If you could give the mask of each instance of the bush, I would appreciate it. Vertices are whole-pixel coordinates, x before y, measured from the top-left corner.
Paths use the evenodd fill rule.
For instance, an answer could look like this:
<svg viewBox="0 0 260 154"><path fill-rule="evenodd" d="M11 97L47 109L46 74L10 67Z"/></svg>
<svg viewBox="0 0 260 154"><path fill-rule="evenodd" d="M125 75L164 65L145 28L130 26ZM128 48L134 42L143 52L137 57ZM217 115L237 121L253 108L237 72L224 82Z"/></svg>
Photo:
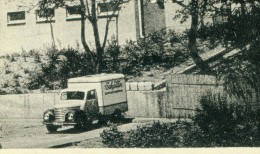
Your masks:
<svg viewBox="0 0 260 154"><path fill-rule="evenodd" d="M125 45L121 47L117 44L117 40L113 37L109 43L105 53L106 60L105 61L107 67L105 69L106 72L120 72L127 75L132 75L137 76L141 75L141 71L148 71L153 68L157 67L166 68L170 68L179 64L184 61L188 59L188 54L187 49L180 44L181 40L183 41L184 38L173 31L166 32L165 30L161 30L150 34L147 38L140 39L136 42L132 41L127 41ZM167 47L167 43L171 45L170 49ZM174 45L176 47L171 47Z"/></svg>
<svg viewBox="0 0 260 154"><path fill-rule="evenodd" d="M191 124L187 122L167 123L153 122L155 123L149 124L144 125L146 126L139 127L135 130L133 130L126 132L120 132L116 129L113 127L108 130L104 130L101 134L102 140L102 142L110 147L138 147L142 148L161 147L183 147L186 139L186 133L187 131L188 133L191 128Z"/></svg>
<svg viewBox="0 0 260 154"><path fill-rule="evenodd" d="M108 42L108 46L105 50L105 55L106 59L104 60L106 64L105 65L106 68L105 69L106 72L122 72L121 67L119 67L120 65L120 58L121 48L118 44L116 39L114 38L116 37L112 37L111 41Z"/></svg>
<svg viewBox="0 0 260 154"><path fill-rule="evenodd" d="M111 126L109 130L104 130L101 134L100 136L102 137L102 142L106 144L107 145L109 146L107 147L122 147L123 139L124 134L121 132L119 132L116 126Z"/></svg>
<svg viewBox="0 0 260 154"><path fill-rule="evenodd" d="M199 138L203 138L203 140L207 141L203 146L254 146L259 139L257 134L259 128L257 128L259 121L258 121L256 112L251 109L250 107L246 106L238 105L233 103L229 103L226 98L219 95L208 94L208 95L202 97L200 101L202 107L198 109L194 118L194 123L198 125L201 130Z"/></svg>
<svg viewBox="0 0 260 154"><path fill-rule="evenodd" d="M43 71L36 73L38 74L31 75L31 81L29 84L29 89L38 89L43 86L44 86L49 89L65 88L67 85L67 79L73 77L86 75L95 73L95 59L94 55L90 55L75 49L71 48L63 49L59 51L55 48L48 48L46 55L43 56L47 57L45 61L41 62L41 70ZM35 60L38 60L38 54L34 51Z"/></svg>

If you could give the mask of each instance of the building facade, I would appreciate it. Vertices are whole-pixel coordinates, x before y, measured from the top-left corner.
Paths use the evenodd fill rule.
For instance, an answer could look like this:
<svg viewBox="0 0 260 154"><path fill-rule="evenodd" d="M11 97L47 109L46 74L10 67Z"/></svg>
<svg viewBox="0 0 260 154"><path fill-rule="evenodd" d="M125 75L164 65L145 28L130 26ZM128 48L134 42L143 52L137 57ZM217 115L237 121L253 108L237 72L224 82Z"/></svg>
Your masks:
<svg viewBox="0 0 260 154"><path fill-rule="evenodd" d="M72 7L60 8L48 11L53 16L47 20L52 22L46 22L47 19L42 17L37 11L38 9L35 5L38 0L1 0L0 9L0 54L7 53L14 53L36 49L37 50L43 49L47 46L50 46L54 42L58 48L70 47L74 47L81 44L80 38L81 34L80 27L81 27L80 16L75 12L75 8ZM170 0L124 0L124 2L111 21L108 33L108 40L113 36L117 37L119 45L123 45L128 40L136 41L140 37L144 37L155 31L162 29L171 29L184 30L190 25L189 21L181 25L178 20L174 20L175 13L178 8L182 7ZM97 6L98 23L100 36L102 41L105 33L106 17L110 15L110 11L107 5L103 5L104 1L101 0ZM92 28L90 23L86 19L86 36L87 42L93 49L95 45Z"/></svg>

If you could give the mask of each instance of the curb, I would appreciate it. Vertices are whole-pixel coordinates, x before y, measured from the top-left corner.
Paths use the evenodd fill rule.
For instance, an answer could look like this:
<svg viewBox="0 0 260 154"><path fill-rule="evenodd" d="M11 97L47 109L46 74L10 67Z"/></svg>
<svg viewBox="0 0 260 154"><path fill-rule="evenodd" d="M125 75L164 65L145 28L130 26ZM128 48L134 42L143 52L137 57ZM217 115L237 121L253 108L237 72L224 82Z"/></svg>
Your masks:
<svg viewBox="0 0 260 154"><path fill-rule="evenodd" d="M180 120L181 121L185 121L190 122L193 120L186 118L187 119L181 118L182 119L174 118L171 119L167 118L141 118L137 117L139 118L133 118L132 122L134 123L138 123L153 122L159 122L157 121L164 123L176 122Z"/></svg>

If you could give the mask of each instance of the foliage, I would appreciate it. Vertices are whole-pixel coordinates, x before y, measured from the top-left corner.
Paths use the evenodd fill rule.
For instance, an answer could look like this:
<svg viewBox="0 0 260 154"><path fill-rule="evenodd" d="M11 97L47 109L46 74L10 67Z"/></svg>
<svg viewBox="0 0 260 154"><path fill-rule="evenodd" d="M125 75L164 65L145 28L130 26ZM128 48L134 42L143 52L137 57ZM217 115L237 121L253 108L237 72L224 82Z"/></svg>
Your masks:
<svg viewBox="0 0 260 154"><path fill-rule="evenodd" d="M30 56L34 58L35 63L40 63L41 61L41 53L40 55L39 51L34 50L30 50L28 54L28 56Z"/></svg>
<svg viewBox="0 0 260 154"><path fill-rule="evenodd" d="M217 71L219 78L224 80L224 85L225 89L228 93L233 95L241 99L246 103L250 103L249 102L247 102L252 100L252 98L256 98L256 101L260 99L259 95L260 79L260 63L258 59L258 58L260 54L259 48L260 40L255 40L250 45L245 48L243 48L239 55L233 58L225 60L222 65L220 65L217 69Z"/></svg>
<svg viewBox="0 0 260 154"><path fill-rule="evenodd" d="M189 123L186 122L168 123L153 122L152 124L147 124L143 126L139 127L138 126L136 130L132 130L128 132L123 133L114 128L113 127L108 130L104 130L101 134L102 140L102 142L110 147L139 147L143 148L154 147L182 147L184 144L185 133L191 128Z"/></svg>
<svg viewBox="0 0 260 154"><path fill-rule="evenodd" d="M260 11L260 7L258 6L254 6L251 8L255 10L255 11L244 15L243 17L240 15L235 14L235 13L230 15L228 22L220 24L215 24L211 25L207 28L201 29L199 35L204 37L210 39L213 44L217 42L221 42L222 43L226 46L230 46L233 48L242 48L251 43L259 39L260 31L260 14L254 13Z"/></svg>
<svg viewBox="0 0 260 154"><path fill-rule="evenodd" d="M241 49L249 44L251 45L255 40L259 40L260 14L259 15L260 8L259 1L251 0L191 0L187 5L179 2L176 2L181 5L182 9L176 11L175 19L181 18L180 23L187 21L190 16L191 20L191 26L188 34L189 38L189 51L191 56L193 60L200 69L206 73L211 71L207 63L202 60L199 55L197 49L197 39L210 40L211 44L211 47L213 47L220 43L228 49L240 48ZM226 21L215 21L216 17L220 17L225 15ZM213 22L204 23L206 18L212 18ZM239 8L237 4L240 4Z"/></svg>
<svg viewBox="0 0 260 154"><path fill-rule="evenodd" d="M259 36L260 32L259 26L260 28L260 16L259 12L260 8L258 2L254 3L254 1L247 1L250 6L246 8L244 0L235 0L230 3L240 3L241 7L229 11L231 11L227 22L212 25L203 30L200 34L206 39L210 39L212 44L214 44L217 42L221 42L227 47L235 48L239 48L239 53L231 57L222 60L221 64L216 68L218 78L224 81L224 87L226 92L230 95L234 96L239 99L243 101L247 105L253 101L259 101L260 83L260 71L259 54L260 56L259 48L260 40Z"/></svg>
<svg viewBox="0 0 260 154"><path fill-rule="evenodd" d="M192 122L179 121L172 123L164 123L156 122L150 123L137 127L137 129L126 132L120 132L114 126L108 130L104 130L101 134L102 142L110 147L139 147L143 148L160 147L216 147L259 146L260 136L260 112L254 111L247 107L235 104L229 103L226 98L219 95L213 95L209 93L209 94L202 97L200 101L201 105L197 110L196 114Z"/></svg>
<svg viewBox="0 0 260 154"><path fill-rule="evenodd" d="M52 89L61 88L65 88L67 85L67 79L69 78L91 74L95 73L95 65L94 58L91 58L95 55L89 55L86 53L79 52L78 50L70 48L66 49L63 49L59 51L55 48L49 48L46 54L47 60L41 64L42 71L33 77L32 81L30 82L29 87L31 89L37 89L44 85L47 88Z"/></svg>
<svg viewBox="0 0 260 154"><path fill-rule="evenodd" d="M112 39L110 44L106 49L105 55L107 59L106 60L106 71L109 72L117 71L128 75L136 75L136 76L140 75L140 72L145 70L148 71L154 67L161 67L167 69L175 66L188 59L188 55L187 50L180 42L184 42L185 38L179 34L173 31L166 32L166 30L161 30L151 34L147 37L143 39L138 40L137 42L131 41L127 41L126 45L122 46L123 47L118 46L115 39Z"/></svg>
<svg viewBox="0 0 260 154"><path fill-rule="evenodd" d="M80 15L81 27L79 30L81 31L81 39L80 39L84 49L88 54L91 54L92 50L90 48L90 44L88 44L86 40L85 29L85 23L87 19L88 21L92 27L93 33L95 40L96 62L96 73L100 73L103 72L104 66L104 49L106 45L110 22L111 22L114 15L120 7L119 6L124 2L121 0L112 0L103 4L104 5L109 6L107 5L112 6L112 15L107 16L106 19L105 23L106 23L103 41L102 39L99 32L100 31L98 25L98 20L102 20L98 18L97 4L98 6L100 2L96 0L60 0L56 1L50 0L40 0L37 4L39 8L40 8L38 12L42 15L47 16L50 14L50 9L55 9L63 7L68 7L75 6L76 8L76 14Z"/></svg>
<svg viewBox="0 0 260 154"><path fill-rule="evenodd" d="M250 107L229 103L225 97L218 95L209 94L202 97L200 101L202 107L197 109L197 112L194 118L194 123L201 129L196 136L198 137L197 144L192 146L255 146L259 140L258 131L260 131L258 124L260 122L258 117L257 112L253 111ZM208 141L204 143L203 141ZM194 135L194 132L191 134Z"/></svg>
<svg viewBox="0 0 260 154"><path fill-rule="evenodd" d="M53 46L49 47L46 47L45 52L37 50L23 51L22 55L7 55L5 64L4 72L3 76L6 76L6 80L1 81L1 87L5 87L0 94L17 93L22 93L30 91L28 90L45 89L53 89L66 88L67 80L69 78L91 74L95 74L97 56L93 52L87 53L78 50L80 49L66 48L59 50ZM140 75L142 71L149 71L150 69L157 68L167 69L175 66L186 60L188 56L186 49L180 42L183 42L181 36L173 31L168 32L164 31L159 31L138 42L130 41L124 46L119 46L115 38L111 39L107 48L106 48L104 65L106 66L104 72L122 73L127 76L132 75L136 76ZM20 87L16 90L14 90L16 81L18 82L17 86ZM18 77L11 81L12 77L18 73Z"/></svg>
<svg viewBox="0 0 260 154"><path fill-rule="evenodd" d="M174 19L181 19L180 21L181 23L186 22L188 18L192 16L198 14L197 19L200 24L198 26L198 38L210 39L214 43L216 42L230 45L233 47L243 47L252 41L258 38L259 40L259 33L260 35L259 28L259 21L260 16L259 12L260 8L259 2L252 0L224 0L220 1L216 0L192 0L186 5L181 5L183 9L177 10ZM213 22L203 23L206 18L211 18L213 19L218 16L221 16L224 15L228 17L228 20L223 22L219 21L220 22ZM233 7L235 4L240 4L240 6ZM196 7L194 8L195 3Z"/></svg>
<svg viewBox="0 0 260 154"><path fill-rule="evenodd" d="M106 62L105 66L105 70L108 72L119 72L121 71L119 66L120 64L120 58L121 48L118 44L116 38L113 36L111 39L111 41L108 41L108 46L105 50L105 57L106 55L105 64Z"/></svg>
<svg viewBox="0 0 260 154"><path fill-rule="evenodd" d="M123 140L123 136L124 136L122 132L118 131L117 127L116 126L112 126L108 129L110 130L104 130L100 135L102 138L102 142L108 145L108 147L121 147L122 142Z"/></svg>

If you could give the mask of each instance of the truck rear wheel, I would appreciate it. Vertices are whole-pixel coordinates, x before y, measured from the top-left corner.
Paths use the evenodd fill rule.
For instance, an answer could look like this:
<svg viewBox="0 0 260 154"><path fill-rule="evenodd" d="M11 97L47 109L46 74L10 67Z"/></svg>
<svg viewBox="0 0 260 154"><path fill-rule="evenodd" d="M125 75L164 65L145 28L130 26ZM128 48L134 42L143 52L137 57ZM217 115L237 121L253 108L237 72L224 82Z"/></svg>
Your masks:
<svg viewBox="0 0 260 154"><path fill-rule="evenodd" d="M115 109L114 113L111 115L112 120L111 118L111 120L114 122L122 122L124 119L124 117L121 110L119 109Z"/></svg>
<svg viewBox="0 0 260 154"><path fill-rule="evenodd" d="M125 118L121 110L119 109L115 109L115 110L112 114L108 115L100 115L98 121L98 123L104 125L108 125L112 123L123 122Z"/></svg>
<svg viewBox="0 0 260 154"><path fill-rule="evenodd" d="M78 129L87 130L91 128L93 120L90 118L85 118L87 117L83 118L73 127L76 129Z"/></svg>
<svg viewBox="0 0 260 154"><path fill-rule="evenodd" d="M57 126L51 125L46 125L47 130L51 133L56 132L58 128Z"/></svg>
<svg viewBox="0 0 260 154"><path fill-rule="evenodd" d="M106 125L110 123L109 117L105 115L100 115L98 121L98 123L102 125Z"/></svg>

